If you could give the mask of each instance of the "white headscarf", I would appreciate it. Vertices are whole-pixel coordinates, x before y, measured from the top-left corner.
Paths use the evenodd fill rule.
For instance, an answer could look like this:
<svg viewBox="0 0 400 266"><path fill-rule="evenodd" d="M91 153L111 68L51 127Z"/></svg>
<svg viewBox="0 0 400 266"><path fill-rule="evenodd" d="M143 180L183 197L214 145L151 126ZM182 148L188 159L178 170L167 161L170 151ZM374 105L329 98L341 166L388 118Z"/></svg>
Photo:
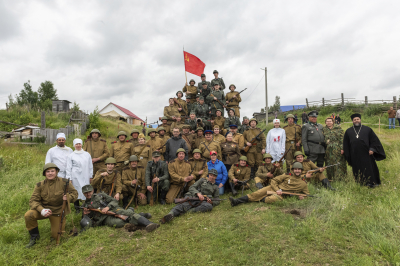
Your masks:
<svg viewBox="0 0 400 266"><path fill-rule="evenodd" d="M274 119L273 122L274 123L278 122L279 124L280 122L280 120L278 119Z"/></svg>
<svg viewBox="0 0 400 266"><path fill-rule="evenodd" d="M75 145L79 143L82 144L83 143L81 139L77 138L73 140L73 143L75 150L74 152L77 153L83 153L84 152L82 148L80 151L76 150Z"/></svg>
<svg viewBox="0 0 400 266"><path fill-rule="evenodd" d="M64 133L58 133L56 137L56 139L62 138L66 139L66 137Z"/></svg>

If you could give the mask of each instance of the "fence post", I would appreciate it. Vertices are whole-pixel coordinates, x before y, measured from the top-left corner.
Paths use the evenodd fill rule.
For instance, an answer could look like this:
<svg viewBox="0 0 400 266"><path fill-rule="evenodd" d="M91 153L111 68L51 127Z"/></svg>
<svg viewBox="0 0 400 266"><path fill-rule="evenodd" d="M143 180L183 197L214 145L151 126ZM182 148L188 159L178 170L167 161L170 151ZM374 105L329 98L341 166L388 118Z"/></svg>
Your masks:
<svg viewBox="0 0 400 266"><path fill-rule="evenodd" d="M368 108L368 96L365 96L365 107Z"/></svg>
<svg viewBox="0 0 400 266"><path fill-rule="evenodd" d="M325 101L323 97L322 100L322 106L325 107Z"/></svg>
<svg viewBox="0 0 400 266"><path fill-rule="evenodd" d="M342 108L344 105L344 95L342 92L341 94Z"/></svg>
<svg viewBox="0 0 400 266"><path fill-rule="evenodd" d="M306 98L306 107L309 108L308 98Z"/></svg>
<svg viewBox="0 0 400 266"><path fill-rule="evenodd" d="M397 101L396 96L393 96L393 106L394 110L397 110Z"/></svg>
<svg viewBox="0 0 400 266"><path fill-rule="evenodd" d="M41 114L41 129L45 129L46 128L45 115L45 111L42 111Z"/></svg>

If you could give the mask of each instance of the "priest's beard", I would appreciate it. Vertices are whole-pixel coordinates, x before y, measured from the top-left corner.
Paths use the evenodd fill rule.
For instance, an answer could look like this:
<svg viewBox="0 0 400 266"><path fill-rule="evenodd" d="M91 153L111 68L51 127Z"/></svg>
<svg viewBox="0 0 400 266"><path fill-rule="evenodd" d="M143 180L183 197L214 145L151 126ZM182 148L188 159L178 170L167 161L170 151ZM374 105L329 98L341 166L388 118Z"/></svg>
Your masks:
<svg viewBox="0 0 400 266"><path fill-rule="evenodd" d="M361 124L362 123L353 123L354 126L359 127Z"/></svg>

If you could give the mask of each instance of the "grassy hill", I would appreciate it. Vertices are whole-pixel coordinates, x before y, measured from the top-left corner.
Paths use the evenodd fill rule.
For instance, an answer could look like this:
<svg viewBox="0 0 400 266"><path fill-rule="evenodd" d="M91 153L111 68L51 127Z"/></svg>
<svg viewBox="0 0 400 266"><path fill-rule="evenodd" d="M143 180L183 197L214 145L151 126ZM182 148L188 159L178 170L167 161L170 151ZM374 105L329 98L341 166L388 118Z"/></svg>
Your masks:
<svg viewBox="0 0 400 266"><path fill-rule="evenodd" d="M93 228L75 237L63 236L58 247L50 240L49 221L39 221L39 227L41 238L36 246L28 250L23 247L29 242L29 234L25 228L24 214L29 208L28 202L36 183L42 180L41 172L48 146L42 144L30 147L12 146L1 142L0 151L4 164L0 171L0 258L4 265L139 265L356 265L395 265L400 263L400 223L399 206L400 172L399 168L400 154L399 130L381 129L380 133L374 129L384 146L388 159L378 163L383 185L375 189L370 189L356 185L350 173L346 181L332 183L338 190L334 192L328 191L310 183L310 192L319 197L304 200L288 199L273 205L260 203L244 204L233 208L226 201L209 213L184 215L175 219L170 223L149 234L141 231L127 233L122 229L104 228ZM115 140L116 133L122 129L129 132L133 127L124 123L102 119L100 128L107 140ZM150 212L153 216L152 221L157 221L173 207L171 205L138 207L138 211ZM72 220L79 229L80 215L71 214L67 218L67 233L72 227ZM68 138L67 145L72 147L72 138ZM320 117L318 122L323 122L324 118ZM345 129L350 125L344 124Z"/></svg>

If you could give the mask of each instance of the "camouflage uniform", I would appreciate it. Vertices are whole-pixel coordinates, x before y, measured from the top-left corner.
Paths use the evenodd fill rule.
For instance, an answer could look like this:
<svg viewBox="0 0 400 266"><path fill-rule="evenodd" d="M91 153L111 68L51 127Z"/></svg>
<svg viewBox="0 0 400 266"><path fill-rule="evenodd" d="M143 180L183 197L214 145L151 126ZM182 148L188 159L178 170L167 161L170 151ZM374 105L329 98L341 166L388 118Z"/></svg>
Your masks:
<svg viewBox="0 0 400 266"><path fill-rule="evenodd" d="M333 129L329 129L326 125L323 129L323 132L325 137L325 141L327 146L325 156L325 165L331 165L335 164L340 163L340 165L333 167L326 168L328 179L339 179L347 175L347 166L345 156L341 154L341 150L343 150L343 144L344 132L342 128L338 125L333 125Z"/></svg>
<svg viewBox="0 0 400 266"><path fill-rule="evenodd" d="M223 107L218 101L214 100L214 96L215 97L223 104L225 103L225 96L223 91L217 90L219 91L214 91L208 95L206 99L210 104L211 110L211 114L214 116L216 116L216 110L218 109L222 112L222 116L224 116L224 111Z"/></svg>

